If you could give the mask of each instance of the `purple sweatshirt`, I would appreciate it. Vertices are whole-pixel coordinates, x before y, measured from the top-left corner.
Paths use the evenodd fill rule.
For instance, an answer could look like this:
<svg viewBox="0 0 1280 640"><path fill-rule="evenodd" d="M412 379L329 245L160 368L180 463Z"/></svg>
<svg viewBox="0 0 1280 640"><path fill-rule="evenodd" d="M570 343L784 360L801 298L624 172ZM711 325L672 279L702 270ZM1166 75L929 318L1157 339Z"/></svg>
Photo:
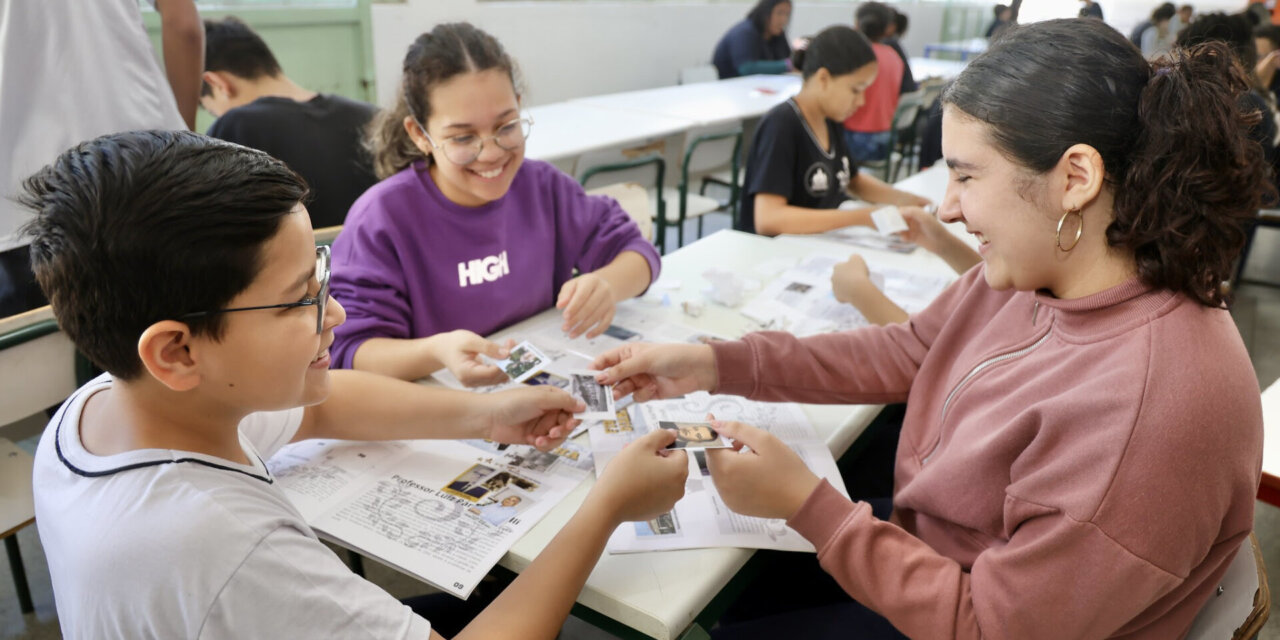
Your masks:
<svg viewBox="0 0 1280 640"><path fill-rule="evenodd" d="M637 226L612 198L586 195L578 183L549 164L525 158L506 196L478 208L463 207L445 198L421 161L375 185L355 202L333 247L332 295L346 308L347 321L337 328L332 353L337 367L350 368L358 346L371 337L418 338L456 329L467 329L484 336L553 306L560 289L574 274L595 271L630 249L648 260L652 281L659 275L660 259L653 245L643 238Z"/></svg>

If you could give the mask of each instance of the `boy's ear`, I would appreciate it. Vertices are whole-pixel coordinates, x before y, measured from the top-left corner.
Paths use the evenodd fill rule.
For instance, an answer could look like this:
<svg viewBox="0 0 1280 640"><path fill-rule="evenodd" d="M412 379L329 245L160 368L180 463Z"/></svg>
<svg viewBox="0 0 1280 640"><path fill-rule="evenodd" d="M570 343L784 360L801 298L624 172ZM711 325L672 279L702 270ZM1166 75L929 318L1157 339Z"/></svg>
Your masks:
<svg viewBox="0 0 1280 640"><path fill-rule="evenodd" d="M238 91L234 83L221 72L206 71L202 73L202 80L214 90L215 94L220 91L228 98L234 98Z"/></svg>
<svg viewBox="0 0 1280 640"><path fill-rule="evenodd" d="M150 375L162 384L174 391L189 391L199 384L201 378L198 365L190 350L192 339L190 328L184 323L172 320L165 320L149 326L142 334L138 342L138 354L144 366Z"/></svg>

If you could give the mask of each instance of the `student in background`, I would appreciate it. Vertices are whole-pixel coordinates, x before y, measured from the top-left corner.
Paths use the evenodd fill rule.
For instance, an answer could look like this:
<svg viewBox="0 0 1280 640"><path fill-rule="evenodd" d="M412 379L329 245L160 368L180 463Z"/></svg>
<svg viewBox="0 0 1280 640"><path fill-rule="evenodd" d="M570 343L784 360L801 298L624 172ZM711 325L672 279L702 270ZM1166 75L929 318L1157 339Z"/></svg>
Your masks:
<svg viewBox="0 0 1280 640"><path fill-rule="evenodd" d="M881 325L907 321L910 315L884 294L871 280L869 270L863 258L855 252L843 263L836 265L832 277L832 287L834 296L838 301L854 305L871 324ZM909 230L900 234L903 239L912 242L944 259L956 273L963 274L982 261L981 256L962 240L951 232L932 214L914 207L900 208Z"/></svg>
<svg viewBox="0 0 1280 640"><path fill-rule="evenodd" d="M851 154L860 162L869 162L887 159L889 154L890 129L898 102L905 63L893 49L882 42L893 19L893 12L887 5L877 2L864 2L855 13L855 26L871 42L878 69L873 81L865 91L865 104L844 120L846 143Z"/></svg>
<svg viewBox="0 0 1280 640"><path fill-rule="evenodd" d="M83 353L108 372L85 385L65 403L46 429L35 456L35 503L63 633L76 638L409 638L440 638L439 629L376 586L353 574L319 539L278 487L264 461L287 442L319 437L340 439L481 438L551 449L565 438L581 405L565 392L545 386L484 395L429 387L360 372L328 370L333 329L343 321L343 307L328 297L328 247L317 248L304 205L306 186L296 174L264 153L185 132L142 131L102 137L69 150L28 181L23 203L37 213L29 225L35 269L61 327ZM614 460L579 510L536 560L458 635L469 638L554 638L613 529L625 520L646 520L668 511L682 493L688 464L683 454L658 453L675 438L661 431L633 443Z"/></svg>
<svg viewBox="0 0 1280 640"><path fill-rule="evenodd" d="M892 8L893 14L893 19L886 32L884 43L894 49L903 62L902 82L899 90L899 94L913 92L918 89L918 84L915 80L911 69L908 57L900 42L901 38L904 37L909 25L909 20L906 14L900 12Z"/></svg>
<svg viewBox="0 0 1280 640"><path fill-rule="evenodd" d="M1258 62L1255 68L1260 86L1270 92L1272 100L1280 99L1280 74L1276 73L1280 65L1280 26L1267 24L1254 28L1255 45L1257 50Z"/></svg>
<svg viewBox="0 0 1280 640"><path fill-rule="evenodd" d="M0 318L46 304L30 268L29 252L17 231L29 214L15 203L21 181L75 142L109 133L141 128L183 129L194 126L199 96L199 79L203 46L199 14L193 0L155 0L150 3L159 12L163 62L161 67L145 30L138 0L11 0L0 6L0 155Z"/></svg>
<svg viewBox="0 0 1280 640"><path fill-rule="evenodd" d="M1143 30L1139 45L1144 55L1150 59L1167 53L1172 47L1178 34L1171 22L1177 14L1173 3L1164 3L1153 11L1150 21L1150 25Z"/></svg>
<svg viewBox="0 0 1280 640"><path fill-rule="evenodd" d="M997 4L993 8L994 19L985 32L985 37L989 39L993 38L998 32L1012 23L1013 9L1005 4Z"/></svg>
<svg viewBox="0 0 1280 640"><path fill-rule="evenodd" d="M347 308L349 321L338 329L333 355L337 366L372 371L405 379L418 379L446 366L464 385L494 384L507 376L478 357L505 358L505 348L480 337L553 307L563 309L563 329L571 336L597 336L610 326L616 303L643 293L661 269L658 253L614 199L586 195L578 183L546 162L524 159L524 143L533 122L521 115L513 61L494 37L466 23L443 24L420 36L410 47L403 64L404 75L395 106L382 112L372 126L375 169L382 181L356 201L334 246L334 295Z"/></svg>
<svg viewBox="0 0 1280 640"><path fill-rule="evenodd" d="M1274 96L1261 81L1256 73L1259 66L1257 46L1248 14L1228 14L1217 12L1203 15L1178 35L1177 45L1184 48L1208 42L1220 42L1226 44L1244 69L1250 89L1239 97L1241 108L1248 112L1258 112L1261 117L1253 121L1249 134L1261 147L1275 183L1280 188L1280 151L1276 148L1280 141L1280 126L1277 119L1279 113Z"/></svg>
<svg viewBox="0 0 1280 640"><path fill-rule="evenodd" d="M794 66L801 71L805 80L798 95L771 109L760 121L748 156L741 212L736 229L766 235L789 233L817 233L852 225L871 225L871 207L840 209L841 204L853 197L872 203L924 206L929 200L895 189L872 176L860 172L845 143L840 123L863 104L866 88L874 81L877 71L876 55L866 37L847 27L838 26L825 29L792 55Z"/></svg>
<svg viewBox="0 0 1280 640"><path fill-rule="evenodd" d="M759 0L744 19L731 27L717 44L713 52L712 62L716 67L720 80L754 74L779 74L792 70L788 65L791 51L785 31L791 17L792 7L790 0Z"/></svg>
<svg viewBox="0 0 1280 640"><path fill-rule="evenodd" d="M708 451L710 474L727 507L745 515L784 519L818 548L817 561L779 553L778 572L803 564L813 573L779 583L767 565L757 582L762 590L812 608L792 611L740 610L741 626L720 621L715 638L769 637L838 638L857 628L859 638L992 638L1165 640L1184 637L1251 531L1262 456L1262 414L1254 371L1221 292L1267 187L1264 164L1236 99L1248 83L1224 45L1212 42L1150 63L1122 35L1100 21L1069 19L1012 27L963 71L945 95L944 153L952 174L939 216L960 223L979 240L984 261L908 322L801 339L778 331L711 345L626 345L597 358L601 381L641 402L703 389L766 401L908 403L896 455L892 515L855 495L852 502L809 471L797 455L768 432L736 423L718 423L717 430L751 449ZM810 595L798 587L822 581L833 588ZM1042 91L1045 77L1057 78L1059 91Z"/></svg>
<svg viewBox="0 0 1280 640"><path fill-rule="evenodd" d="M362 147L363 131L377 110L371 105L336 95L318 93L300 86L285 75L267 44L248 25L232 15L217 21L205 20L206 47L201 104L218 119L210 127L207 135L258 149L284 161L311 185L312 199L307 205L315 228L341 225L352 203L376 181L368 152Z"/></svg>

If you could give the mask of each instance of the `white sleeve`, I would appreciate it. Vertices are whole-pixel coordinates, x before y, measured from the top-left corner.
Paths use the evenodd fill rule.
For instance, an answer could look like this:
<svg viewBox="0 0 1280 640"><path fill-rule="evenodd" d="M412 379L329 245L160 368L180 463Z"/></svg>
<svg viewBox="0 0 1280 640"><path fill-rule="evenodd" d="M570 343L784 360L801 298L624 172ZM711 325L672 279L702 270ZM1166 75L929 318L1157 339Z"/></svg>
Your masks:
<svg viewBox="0 0 1280 640"><path fill-rule="evenodd" d="M384 590L351 572L331 550L315 539L290 526L282 526L264 538L222 588L198 633L198 638L342 638L348 640L430 638L430 624Z"/></svg>
<svg viewBox="0 0 1280 640"><path fill-rule="evenodd" d="M293 439L301 425L304 413L304 407L295 408L281 411L257 412L245 417L239 425L239 429L242 435L248 438L263 460L267 460L281 448Z"/></svg>

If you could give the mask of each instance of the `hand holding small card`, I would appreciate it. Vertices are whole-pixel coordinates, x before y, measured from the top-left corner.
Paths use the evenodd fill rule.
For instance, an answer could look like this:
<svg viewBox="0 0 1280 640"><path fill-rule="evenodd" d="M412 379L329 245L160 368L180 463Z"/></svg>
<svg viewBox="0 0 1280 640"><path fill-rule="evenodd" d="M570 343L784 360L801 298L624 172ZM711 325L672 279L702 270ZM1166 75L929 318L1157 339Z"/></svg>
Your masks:
<svg viewBox="0 0 1280 640"><path fill-rule="evenodd" d="M574 416L584 421L593 420L611 420L616 418L616 411L612 385L602 385L595 379L601 372L589 370L569 372L569 391L571 395L582 400L586 405L586 411Z"/></svg>
<svg viewBox="0 0 1280 640"><path fill-rule="evenodd" d="M493 360L483 356L486 360L503 371L515 382L520 383L541 372L546 365L552 360L526 340L512 348L507 359L501 360Z"/></svg>
<svg viewBox="0 0 1280 640"><path fill-rule="evenodd" d="M871 213L872 220L880 234L887 236L897 233L903 232L908 230L908 226L905 220L896 206L887 206L876 210Z"/></svg>
<svg viewBox="0 0 1280 640"><path fill-rule="evenodd" d="M658 426L663 429L674 431L677 439L666 449L694 449L727 448L732 447L731 441L719 434L709 422L693 422L659 421Z"/></svg>

